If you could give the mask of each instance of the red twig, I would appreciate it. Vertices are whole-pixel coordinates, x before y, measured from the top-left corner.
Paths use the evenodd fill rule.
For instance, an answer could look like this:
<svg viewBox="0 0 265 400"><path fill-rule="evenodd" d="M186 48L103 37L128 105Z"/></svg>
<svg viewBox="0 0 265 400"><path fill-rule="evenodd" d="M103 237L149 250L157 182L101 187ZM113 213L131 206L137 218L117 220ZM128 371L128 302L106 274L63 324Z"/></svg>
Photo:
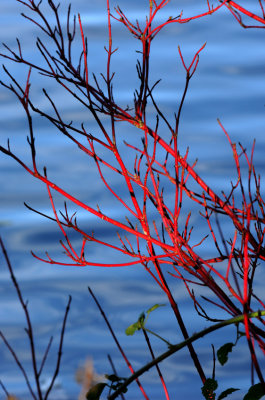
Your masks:
<svg viewBox="0 0 265 400"><path fill-rule="evenodd" d="M170 400L170 399L166 385L165 381L161 372L160 368L158 364L156 364L156 368L159 378L161 382L161 384L164 390L166 400ZM143 333L148 347L153 360L155 359L155 357L150 341L147 333L145 329L142 329L142 331Z"/></svg>
<svg viewBox="0 0 265 400"><path fill-rule="evenodd" d="M88 287L89 293L90 293L98 308L103 318L106 323L111 334L120 352L128 367L132 374L134 373L134 370L126 355L117 338L107 318L105 313L102 308L95 295L90 287ZM148 396L146 394L139 380L137 379L136 381L145 399L148 400Z"/></svg>

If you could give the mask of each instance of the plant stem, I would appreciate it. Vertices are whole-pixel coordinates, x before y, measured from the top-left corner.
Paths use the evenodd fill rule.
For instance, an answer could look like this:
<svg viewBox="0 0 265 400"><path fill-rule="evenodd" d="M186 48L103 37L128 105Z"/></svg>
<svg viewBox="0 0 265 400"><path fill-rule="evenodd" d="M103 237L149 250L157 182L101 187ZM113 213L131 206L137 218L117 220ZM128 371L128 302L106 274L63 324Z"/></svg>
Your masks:
<svg viewBox="0 0 265 400"><path fill-rule="evenodd" d="M112 400L116 399L123 390L127 387L136 379L151 368L164 360L181 349L187 346L191 343L197 340L210 333L229 325L236 324L244 321L245 315L246 314L242 314L237 316L223 321L213 325L199 332L194 334L187 339L177 344L171 346L171 348L145 365L129 377L112 395L108 397L108 400ZM254 318L258 318L265 315L265 311L258 311L247 314L247 319Z"/></svg>

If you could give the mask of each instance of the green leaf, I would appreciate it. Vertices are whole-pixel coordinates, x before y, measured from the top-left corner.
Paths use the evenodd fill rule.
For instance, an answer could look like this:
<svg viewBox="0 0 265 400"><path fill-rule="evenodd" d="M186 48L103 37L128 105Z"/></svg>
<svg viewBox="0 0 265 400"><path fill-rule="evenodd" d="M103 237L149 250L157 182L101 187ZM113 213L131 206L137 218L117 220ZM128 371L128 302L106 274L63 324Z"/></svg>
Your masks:
<svg viewBox="0 0 265 400"><path fill-rule="evenodd" d="M110 380L112 382L116 382L120 380L120 379L117 375L113 374L110 375L106 374L105 375L106 379Z"/></svg>
<svg viewBox="0 0 265 400"><path fill-rule="evenodd" d="M152 311L156 310L157 308L165 306L165 304L157 304L153 305L151 308L150 307L147 311L148 316Z"/></svg>
<svg viewBox="0 0 265 400"><path fill-rule="evenodd" d="M133 324L128 327L125 331L126 335L134 335L134 334L136 331L141 329L141 327L138 322L137 322Z"/></svg>
<svg viewBox="0 0 265 400"><path fill-rule="evenodd" d="M261 383L259 383L250 387L247 394L245 395L243 400L258 400L264 396L265 394L265 392L263 387Z"/></svg>
<svg viewBox="0 0 265 400"><path fill-rule="evenodd" d="M112 382L118 382L126 380L126 378L120 377L115 374L110 374L112 375L105 374L106 379L107 379Z"/></svg>
<svg viewBox="0 0 265 400"><path fill-rule="evenodd" d="M223 346L218 349L217 354L218 359L221 365L223 365L227 362L228 358L228 353L231 352L234 345L234 344L230 342L223 345Z"/></svg>
<svg viewBox="0 0 265 400"><path fill-rule="evenodd" d="M104 389L107 385L106 383L98 383L90 389L88 393L86 395L86 399L89 400L100 400L100 397Z"/></svg>
<svg viewBox="0 0 265 400"><path fill-rule="evenodd" d="M203 387L201 388L202 392L203 395L206 400L214 400L216 395L214 392L217 389L218 385L217 381L215 379L209 378L205 380L205 382Z"/></svg>
<svg viewBox="0 0 265 400"><path fill-rule="evenodd" d="M233 388L228 388L228 389L222 392L219 396L217 400L221 400L228 396L230 394L238 390L239 390L241 389Z"/></svg>
<svg viewBox="0 0 265 400"><path fill-rule="evenodd" d="M134 323L129 326L125 331L126 335L134 335L135 332L143 328L144 326L145 320L145 316L144 312L142 312L139 317L137 322Z"/></svg>
<svg viewBox="0 0 265 400"><path fill-rule="evenodd" d="M143 311L140 315L137 321L129 326L125 331L126 335L134 335L135 332L144 328L146 322L148 318L150 313L160 307L165 306L165 304L156 304L147 310L147 314L146 317L144 312Z"/></svg>

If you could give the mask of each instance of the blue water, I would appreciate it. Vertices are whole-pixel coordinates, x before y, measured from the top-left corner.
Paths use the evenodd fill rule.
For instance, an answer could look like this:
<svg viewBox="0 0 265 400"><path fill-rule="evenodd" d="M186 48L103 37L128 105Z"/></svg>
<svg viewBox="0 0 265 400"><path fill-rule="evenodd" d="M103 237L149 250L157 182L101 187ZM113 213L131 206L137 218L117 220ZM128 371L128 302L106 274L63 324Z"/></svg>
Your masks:
<svg viewBox="0 0 265 400"><path fill-rule="evenodd" d="M64 260L59 242L62 237L55 224L30 211L23 206L23 201L44 213L51 213L48 196L44 186L32 178L10 158L0 155L0 213L1 233L24 296L28 300L38 349L43 352L51 334L55 340L44 373L47 380L51 376L62 319L69 293L73 299L65 336L63 358L58 384L66 399L77 399L80 388L74 378L76 369L88 358L93 359L97 374L112 373L106 355L111 354L120 375L125 376L129 373L87 289L88 284L97 295L135 370L150 358L140 334L128 339L124 333L125 328L137 319L139 314L154 304L167 301L153 281L140 267L128 267L120 269L76 268L43 264L30 255L31 250L42 257L46 251L57 260ZM203 43L208 42L201 55L198 69L191 82L180 124L180 144L183 149L190 146L190 160L199 157L198 170L206 181L217 190L229 189L230 181L235 172L231 150L217 122L219 117L230 134L233 142L240 142L249 149L255 137L257 141L255 156L256 168L262 175L265 166L264 105L264 71L265 59L263 30L244 30L236 22L225 8L212 16L183 25L173 24L162 30L154 42L151 57L151 80L163 79L154 92L163 112L172 120L184 88L185 76L176 47L180 45L187 64ZM91 175L87 175L87 159L41 117L34 118L39 165L47 165L49 176L88 204L100 204L103 211L114 218L120 216L120 209L109 194L102 191L102 183L92 178L95 167L90 161L89 166ZM0 285L0 326L29 372L31 367L23 313L17 299L4 263L1 258ZM112 69L116 72L114 83L116 100L122 105L133 104L133 91L137 82L135 66L139 44L117 23L113 23L113 46L120 49L113 57ZM89 71L105 74L107 34L105 1L74 0L73 12L80 12L89 43ZM39 56L34 45L37 28L19 15L24 7L15 1L1 0L0 11L0 42L5 42L13 49L16 45L15 37L20 37L24 56L39 61ZM11 92L0 87L0 140L2 145L10 137L11 148L26 161L30 162L28 145L26 141L27 127L24 112ZM201 384L185 350L161 364L173 399L181 399L186 395L191 400L201 399L200 389ZM40 89L45 86L65 117L78 123L84 121L90 131L97 129L87 111L81 108L54 83L33 73L31 94L38 105L48 111L49 107ZM233 352L227 367L217 366L216 374L220 381L221 391L231 386L246 389L249 385L249 358L243 340ZM0 342L0 377L9 391L24 399L28 398L23 378L4 345ZM150 317L150 328L176 343L181 337L169 306L157 310L157 316ZM234 340L235 331L231 328L200 341L195 346L209 377L212 371L211 342L217 348L226 341ZM195 312L190 307L185 288L172 280L173 290L190 334L203 328L207 323L198 319ZM182 2L172 1L158 16L158 24L171 15L178 15L183 8L186 17L206 9L204 2L192 0ZM81 212L79 216L83 224L104 240L115 237L116 229L98 222L94 217ZM119 4L129 18L144 23L145 5L149 2L121 0ZM141 379L151 400L161 400L163 396L154 370ZM120 256L106 249L91 246L87 255L91 261L106 260L119 263ZM19 65L1 59L24 86L28 71ZM132 387L125 399L140 399L141 395L136 387ZM154 339L156 355L167 349L163 344ZM125 131L127 141L135 141L133 129ZM242 392L235 392L229 399L242 399ZM62 198L55 196L57 206L63 208ZM251 1L245 1L244 5L256 11ZM62 20L66 17L66 1L62 8ZM0 79L8 83L8 79L1 70ZM115 177L114 188L122 189ZM256 291L262 293L262 279ZM78 245L78 238L72 236L73 243ZM193 225L200 220L193 215ZM59 391L54 398L59 400Z"/></svg>

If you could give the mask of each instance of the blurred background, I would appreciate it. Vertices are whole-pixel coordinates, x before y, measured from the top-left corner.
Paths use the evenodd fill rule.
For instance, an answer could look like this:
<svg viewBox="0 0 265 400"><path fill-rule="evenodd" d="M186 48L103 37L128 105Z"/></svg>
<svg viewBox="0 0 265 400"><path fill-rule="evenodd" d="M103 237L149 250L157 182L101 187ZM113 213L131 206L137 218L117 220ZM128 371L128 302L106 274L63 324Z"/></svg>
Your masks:
<svg viewBox="0 0 265 400"><path fill-rule="evenodd" d="M98 298L135 369L143 365L150 357L140 334L127 338L124 333L127 326L136 321L140 313L155 304L165 302L165 298L153 281L139 266L114 269L61 267L42 263L31 256L30 250L42 257L46 251L57 260L64 260L59 242L62 237L56 224L26 209L24 202L44 213L52 214L45 186L33 179L13 160L1 153L0 158L0 230L24 296L28 300L39 352L45 349L50 336L54 334L54 343L45 370L44 387L51 377L63 315L69 293L73 299L65 336L62 363L55 398L77 399L80 387L75 378L76 370L88 359L92 359L97 374L112 373L106 354L110 354L120 375L126 376L128 371L102 319L87 290L89 284ZM237 23L227 9L223 8L215 14L182 25L172 24L163 29L154 41L151 56L151 82L162 79L155 92L156 99L165 114L173 118L179 104L185 83L185 72L181 64L177 50L179 45L188 64L198 49L206 42L196 73L191 81L180 124L180 143L184 150L189 145L191 159L200 158L197 169L207 183L219 191L228 189L235 172L231 150L217 122L219 117L234 142L240 141L248 150L256 138L255 163L258 172L263 174L265 165L264 104L264 75L265 69L264 30L253 29L245 30ZM43 118L35 115L33 120L39 164L47 166L49 176L83 201L94 206L98 203L108 216L119 217L120 210L113 202L111 196L102 191L102 184L92 177L96 167L89 161L89 173L86 159ZM133 104L133 92L137 86L136 61L140 44L120 24L113 21L113 46L120 48L113 57L111 70L115 71L114 94L117 102L124 106ZM80 13L88 40L89 71L94 72L100 81L100 73L106 73L106 54L104 47L108 42L106 2L102 0L73 0L72 13ZM29 371L31 367L27 337L24 331L25 320L4 262L1 257L0 282L0 328L15 347L18 356ZM40 29L19 15L28 10L15 0L1 0L0 27L0 43L4 42L12 49L16 49L16 36L20 39L24 57L37 63L41 56L34 45ZM26 140L27 124L24 111L14 95L0 85L0 141L3 146L10 137L11 149L25 161L30 162L29 147ZM90 115L62 91L61 87L33 72L31 94L37 106L49 111L50 107L41 90L45 87L66 119L85 124L92 133L98 129ZM199 400L201 384L185 350L161 364L173 399L188 396L190 400ZM233 352L226 367L217 366L216 374L220 381L220 391L232 386L246 390L249 386L249 358L242 341ZM24 399L28 399L24 380L7 349L1 341L0 346L0 377L9 391ZM207 10L207 1L187 0L182 2L173 0L157 15L156 24L162 23L170 16L178 16L183 9L183 17L188 17ZM150 319L150 328L176 343L181 337L169 307L162 307ZM173 291L182 311L190 334L206 326L190 307L185 288L176 282ZM118 4L130 20L143 23L150 2L141 0L121 0L117 4L111 1L111 9ZM224 344L223 331L205 339L194 345L210 377L212 369L211 342L217 347ZM98 237L105 240L114 236L116 231L111 226L99 224L95 218L79 213L82 223L98 233ZM141 379L151 400L159 400L164 397L154 370ZM89 258L93 262L103 258L111 262L119 262L119 256L106 248L96 248L90 248ZM2 58L1 60L22 85L26 85L27 69ZM68 1L64 0L60 8L64 29L66 21ZM142 398L135 386L126 396L126 400ZM157 354L165 350L164 344L155 340ZM244 6L255 12L253 1L245 1ZM235 337L235 329L226 330L231 342ZM242 392L235 392L230 399L242 399ZM6 83L10 81L2 69L0 79ZM63 204L62 199L56 197L59 207ZM128 131L128 136L132 143L133 133ZM0 44L0 53L7 52ZM47 20L51 13L47 7ZM194 214L193 224L198 220ZM0 390L0 399L5 398Z"/></svg>

